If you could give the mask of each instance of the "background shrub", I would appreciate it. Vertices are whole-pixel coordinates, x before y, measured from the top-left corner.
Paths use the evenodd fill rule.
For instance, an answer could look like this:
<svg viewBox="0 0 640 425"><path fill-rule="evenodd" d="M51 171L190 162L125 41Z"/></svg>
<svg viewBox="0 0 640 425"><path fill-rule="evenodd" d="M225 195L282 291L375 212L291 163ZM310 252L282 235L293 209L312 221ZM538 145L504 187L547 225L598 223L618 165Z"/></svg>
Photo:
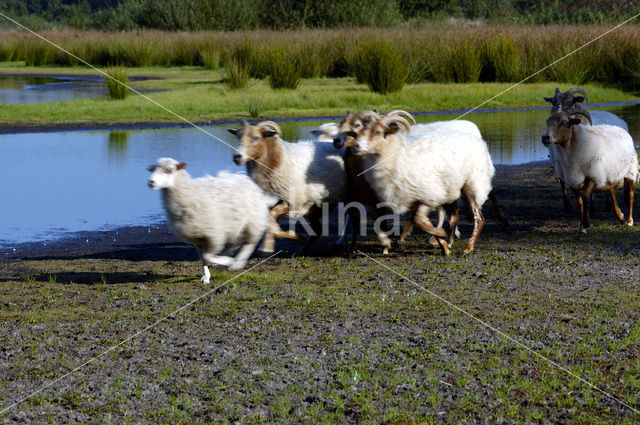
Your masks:
<svg viewBox="0 0 640 425"><path fill-rule="evenodd" d="M391 46L387 40L383 39L366 41L355 50L350 62L350 70L359 82L366 83L373 92L384 94L399 91L404 85L408 77L408 70L402 52L396 48Z"/></svg>
<svg viewBox="0 0 640 425"><path fill-rule="evenodd" d="M275 47L270 49L268 56L268 78L271 89L295 89L299 84L301 77L301 62L298 56L292 51L279 47Z"/></svg>

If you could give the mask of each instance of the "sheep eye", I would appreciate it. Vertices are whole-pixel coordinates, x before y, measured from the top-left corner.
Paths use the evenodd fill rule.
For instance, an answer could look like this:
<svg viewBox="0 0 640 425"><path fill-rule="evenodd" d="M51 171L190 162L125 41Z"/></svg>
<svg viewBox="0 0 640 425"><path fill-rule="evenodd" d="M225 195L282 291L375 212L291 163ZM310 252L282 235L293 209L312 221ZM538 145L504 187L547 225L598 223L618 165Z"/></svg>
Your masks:
<svg viewBox="0 0 640 425"><path fill-rule="evenodd" d="M252 143L254 143L254 144L259 142L260 139L258 137L254 137L253 139L252 137Z"/></svg>

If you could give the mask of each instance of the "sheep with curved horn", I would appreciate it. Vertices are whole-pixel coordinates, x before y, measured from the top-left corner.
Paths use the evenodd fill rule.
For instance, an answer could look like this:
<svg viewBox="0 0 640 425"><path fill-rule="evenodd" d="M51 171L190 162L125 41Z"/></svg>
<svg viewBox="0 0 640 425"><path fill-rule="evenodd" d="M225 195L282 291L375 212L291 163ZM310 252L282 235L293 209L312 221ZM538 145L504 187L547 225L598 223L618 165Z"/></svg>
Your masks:
<svg viewBox="0 0 640 425"><path fill-rule="evenodd" d="M625 185L625 200L628 205L627 225L632 227L633 186L638 180L640 176L638 160L633 141L629 133L619 127L605 124L583 126L581 119L564 112L557 111L547 119L547 128L542 137L542 142L545 146L553 149L554 164L561 180L571 188L576 198L580 219L580 231L585 233L590 224L588 201L592 192L610 192L615 213L620 222L625 222L624 216L616 204L614 189ZM586 116L585 111L573 111L577 115Z"/></svg>
<svg viewBox="0 0 640 425"><path fill-rule="evenodd" d="M579 87L571 88L565 92L561 92L557 86L553 97L544 97L544 100L552 104L551 113L560 112L564 112L573 117L581 119L582 123L586 124L587 120L592 125L602 125L602 124L620 127L626 132L629 131L627 123L616 115L606 111L597 110L587 111L580 104L588 99L586 91ZM562 178L561 173L561 168L556 158L557 147L553 145L548 146L550 158L553 164L560 183L561 190L564 208L566 212L571 212L571 203L568 196L565 183ZM615 196L612 192L611 196L615 211L616 205ZM583 96L575 96L576 92ZM590 200L591 205L594 205L592 200Z"/></svg>

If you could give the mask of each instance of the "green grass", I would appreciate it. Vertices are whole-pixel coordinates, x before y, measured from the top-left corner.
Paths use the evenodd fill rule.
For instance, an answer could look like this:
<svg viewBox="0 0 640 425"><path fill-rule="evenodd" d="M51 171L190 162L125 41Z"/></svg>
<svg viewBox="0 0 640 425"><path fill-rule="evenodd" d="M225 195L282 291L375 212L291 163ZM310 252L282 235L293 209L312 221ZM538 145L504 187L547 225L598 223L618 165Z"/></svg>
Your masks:
<svg viewBox="0 0 640 425"><path fill-rule="evenodd" d="M378 109L382 111L400 108L411 111L430 111L473 108L511 85L507 83L444 84L438 83L409 84L397 92L385 95L373 93L363 84L357 84L353 78L323 79L302 79L295 91L272 90L265 80L252 80L245 89L231 89L226 85L223 71L205 71L200 68L186 67L164 68L128 69L129 77L148 76L158 79L132 82L133 88L163 89L167 91L147 93L150 98L192 121L234 120L255 115L272 118L344 115L347 110ZM112 102L102 99L88 99L27 105L16 104L0 108L0 124L38 125L69 123L119 123L180 122L177 118L139 96L133 95L121 101ZM546 106L541 97L553 95L557 83L522 84L482 107ZM636 99L633 95L616 89L584 84L591 102L601 102ZM89 73L83 68L64 68L20 67L15 64L1 63L0 72L13 73L37 73L50 74ZM564 83L562 89L569 88Z"/></svg>

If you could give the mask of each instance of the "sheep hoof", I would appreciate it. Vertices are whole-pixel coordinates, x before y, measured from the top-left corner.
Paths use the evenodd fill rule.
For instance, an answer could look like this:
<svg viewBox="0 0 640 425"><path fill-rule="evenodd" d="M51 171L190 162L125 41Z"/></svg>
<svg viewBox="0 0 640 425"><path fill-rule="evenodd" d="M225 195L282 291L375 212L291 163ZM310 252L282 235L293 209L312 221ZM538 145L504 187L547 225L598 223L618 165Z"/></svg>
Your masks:
<svg viewBox="0 0 640 425"><path fill-rule="evenodd" d="M632 227L634 224L633 219L631 218L626 221L626 226Z"/></svg>
<svg viewBox="0 0 640 425"><path fill-rule="evenodd" d="M235 264L231 264L228 268L228 270L235 271L240 270L244 268L244 264L242 263L233 263Z"/></svg>
<svg viewBox="0 0 640 425"><path fill-rule="evenodd" d="M210 283L210 279L205 277L206 276L202 276L201 279L201 283L205 284L209 284Z"/></svg>
<svg viewBox="0 0 640 425"><path fill-rule="evenodd" d="M587 232L586 228L582 228L578 231L583 234L587 234Z"/></svg>
<svg viewBox="0 0 640 425"><path fill-rule="evenodd" d="M466 246L468 247L465 247L462 253L463 255L467 255L474 251L474 247Z"/></svg>

